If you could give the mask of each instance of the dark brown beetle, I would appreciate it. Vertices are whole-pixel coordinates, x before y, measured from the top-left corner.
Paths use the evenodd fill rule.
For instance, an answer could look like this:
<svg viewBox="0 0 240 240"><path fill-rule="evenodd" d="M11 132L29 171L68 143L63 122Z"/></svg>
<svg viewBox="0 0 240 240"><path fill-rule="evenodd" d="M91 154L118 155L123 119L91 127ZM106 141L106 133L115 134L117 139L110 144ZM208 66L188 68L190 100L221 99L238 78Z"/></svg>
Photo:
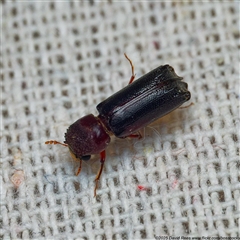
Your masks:
<svg viewBox="0 0 240 240"><path fill-rule="evenodd" d="M134 78L134 68L132 62L125 54L131 65L132 69L132 75L128 85L96 106L99 113L97 117L90 114L79 119L70 126L65 134L65 143L61 143L57 141L51 140L44 143L49 144L60 144L68 147L73 158L81 162L77 174L80 174L82 160L86 161L90 159L92 154L100 154L100 159L101 167L95 179L96 183L94 194L96 197L96 190L103 168L106 155L105 150L110 142L110 135L114 135L119 138L136 137L140 138L139 130L152 122L174 110L190 99L191 95L188 89L187 83L180 81L184 78L177 76L173 68L168 65L160 66L141 77L137 80L133 82Z"/></svg>

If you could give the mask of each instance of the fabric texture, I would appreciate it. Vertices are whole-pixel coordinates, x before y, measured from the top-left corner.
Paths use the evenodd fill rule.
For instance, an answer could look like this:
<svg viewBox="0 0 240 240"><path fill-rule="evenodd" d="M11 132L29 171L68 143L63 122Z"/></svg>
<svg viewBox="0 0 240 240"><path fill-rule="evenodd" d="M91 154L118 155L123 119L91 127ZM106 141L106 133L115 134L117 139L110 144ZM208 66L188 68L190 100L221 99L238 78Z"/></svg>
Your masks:
<svg viewBox="0 0 240 240"><path fill-rule="evenodd" d="M7 1L1 3L2 12L1 41L1 98L2 102L1 147L1 204L0 239L159 239L163 236L214 237L212 236L239 238L240 195L239 132L239 1L72 1ZM79 163L73 160L67 148L59 145L44 145L46 140L64 141L64 134L69 125L81 117L91 113L97 115L96 105L128 84L131 74L131 68L123 53L128 55L135 67L136 79L160 65L169 64L187 82L192 96L186 107L178 109L143 129L141 139L121 139L113 138L107 150L106 161L97 192L97 198L93 198L94 180L100 166L99 155L94 155L91 160L83 162L80 176L75 176Z"/></svg>

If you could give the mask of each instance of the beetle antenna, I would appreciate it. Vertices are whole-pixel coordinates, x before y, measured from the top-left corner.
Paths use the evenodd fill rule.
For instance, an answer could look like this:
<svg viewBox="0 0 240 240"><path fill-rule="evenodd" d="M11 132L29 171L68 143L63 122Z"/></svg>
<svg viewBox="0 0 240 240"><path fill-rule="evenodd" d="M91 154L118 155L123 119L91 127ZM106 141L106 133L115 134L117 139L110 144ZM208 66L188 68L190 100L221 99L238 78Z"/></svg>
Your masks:
<svg viewBox="0 0 240 240"><path fill-rule="evenodd" d="M45 144L57 144L67 147L68 145L54 140L48 140L50 141L46 141Z"/></svg>
<svg viewBox="0 0 240 240"><path fill-rule="evenodd" d="M129 62L131 66L132 74L131 78L130 79L128 84L131 84L135 78L134 70L134 66L132 62L129 57L128 57L126 53L124 53L124 55Z"/></svg>

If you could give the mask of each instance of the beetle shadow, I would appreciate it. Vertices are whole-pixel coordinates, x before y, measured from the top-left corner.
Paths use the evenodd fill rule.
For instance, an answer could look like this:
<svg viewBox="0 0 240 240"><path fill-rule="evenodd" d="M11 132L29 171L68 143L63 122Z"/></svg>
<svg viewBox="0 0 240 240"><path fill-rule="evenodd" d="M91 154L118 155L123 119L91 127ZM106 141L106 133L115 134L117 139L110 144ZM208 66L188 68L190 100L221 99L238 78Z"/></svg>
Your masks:
<svg viewBox="0 0 240 240"><path fill-rule="evenodd" d="M140 130L142 137L141 139L132 139L126 138L127 141L123 141L124 139L115 138L110 148L108 149L112 150L113 157L118 153L122 154L125 150L129 152L125 155L128 155L132 154L135 160L145 158L146 152L151 148L154 152L163 150L163 145L165 141L169 141L169 139L174 139L175 134L184 134L186 127L186 123L188 116L185 111L181 110L182 109L178 109L174 111L159 119L158 119L149 125ZM143 153L141 158L141 152Z"/></svg>
<svg viewBox="0 0 240 240"><path fill-rule="evenodd" d="M157 135L162 139L162 136L164 136L164 134L175 134L173 133L177 130L174 129L179 129L183 130L184 126L185 126L184 122L186 121L186 117L184 117L184 113L179 113L180 110L178 110L170 113L163 117L159 119L158 119L149 125L145 127L145 136L152 136L156 134Z"/></svg>

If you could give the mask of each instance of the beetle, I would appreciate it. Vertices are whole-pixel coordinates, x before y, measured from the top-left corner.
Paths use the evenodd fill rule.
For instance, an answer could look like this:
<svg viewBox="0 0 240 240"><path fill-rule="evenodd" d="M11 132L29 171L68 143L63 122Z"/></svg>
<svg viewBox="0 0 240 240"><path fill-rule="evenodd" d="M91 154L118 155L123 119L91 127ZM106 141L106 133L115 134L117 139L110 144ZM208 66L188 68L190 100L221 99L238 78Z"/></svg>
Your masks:
<svg viewBox="0 0 240 240"><path fill-rule="evenodd" d="M81 172L82 160L85 161L89 160L93 154L100 154L100 161L101 165L95 179L95 184L94 195L95 197L98 184L103 168L106 156L106 149L113 135L119 138L141 138L141 135L138 131L152 122L176 109L191 98L191 94L188 90L188 83L181 81L183 78L178 76L170 65L163 65L158 67L134 81L134 67L131 61L126 54L124 54L131 66L132 74L128 85L97 105L98 117L91 114L85 116L79 119L69 126L65 134L65 139L64 143L53 140L46 141L45 144L60 144L69 148L70 153L74 159L79 161L80 163L77 175Z"/></svg>

